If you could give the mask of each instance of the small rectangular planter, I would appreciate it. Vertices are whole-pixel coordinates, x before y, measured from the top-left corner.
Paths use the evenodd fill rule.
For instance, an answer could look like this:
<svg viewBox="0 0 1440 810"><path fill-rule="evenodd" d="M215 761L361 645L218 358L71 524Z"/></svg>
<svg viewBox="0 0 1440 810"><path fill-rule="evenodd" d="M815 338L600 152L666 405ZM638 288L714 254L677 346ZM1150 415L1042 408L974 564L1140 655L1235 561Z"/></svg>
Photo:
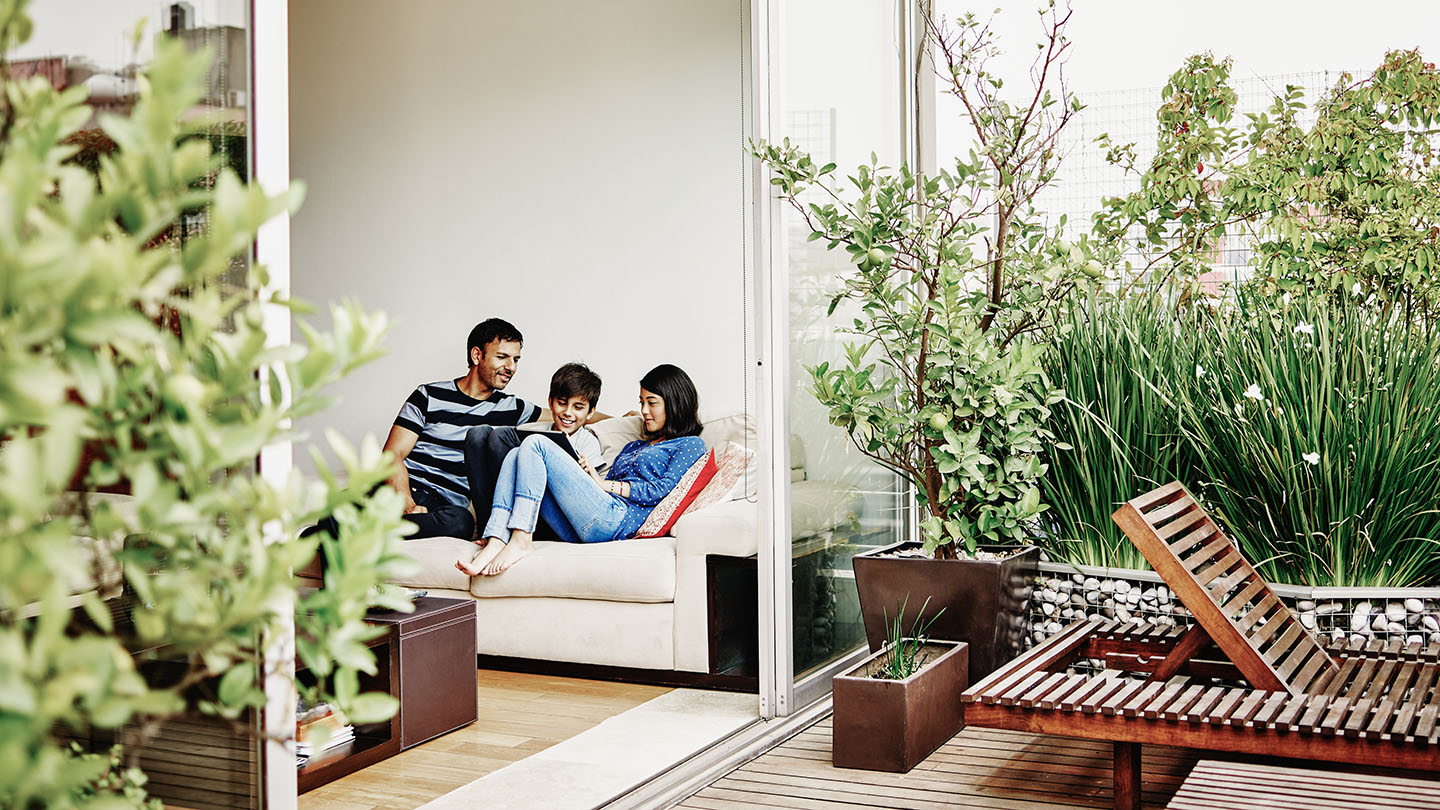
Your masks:
<svg viewBox="0 0 1440 810"><path fill-rule="evenodd" d="M832 763L836 767L903 773L909 771L962 729L965 721L961 695L969 685L967 643L931 640L925 646L931 657L912 677L898 681L869 677L889 649L876 653L847 673L833 677Z"/></svg>
<svg viewBox="0 0 1440 810"><path fill-rule="evenodd" d="M1026 609L1041 554L1037 547L980 547L986 551L1013 552L1002 560L938 559L883 556L896 551L920 547L919 543L907 541L854 556L852 562L867 638L873 652L886 642L886 622L894 619L902 604L906 609L905 626L910 627L928 598L924 618L937 617L925 632L934 637L969 643L969 675L978 681L1022 652L1027 632Z"/></svg>

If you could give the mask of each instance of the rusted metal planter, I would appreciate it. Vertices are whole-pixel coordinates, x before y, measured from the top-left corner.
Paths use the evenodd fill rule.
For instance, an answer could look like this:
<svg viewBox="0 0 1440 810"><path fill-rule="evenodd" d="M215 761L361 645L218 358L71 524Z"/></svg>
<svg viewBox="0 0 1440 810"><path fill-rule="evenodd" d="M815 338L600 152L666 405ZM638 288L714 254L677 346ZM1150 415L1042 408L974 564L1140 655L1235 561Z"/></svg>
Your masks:
<svg viewBox="0 0 1440 810"><path fill-rule="evenodd" d="M910 628L928 597L925 617L938 616L925 632L932 637L969 643L969 675L978 681L1022 652L1026 629L1025 609L1038 568L1040 550L1036 547L981 547L987 551L1017 552L1002 560L943 560L879 556L921 544L912 542L891 545L855 556L852 561L867 639L873 652L886 643L886 615L893 621L901 605L905 605L904 627Z"/></svg>
<svg viewBox="0 0 1440 810"><path fill-rule="evenodd" d="M932 640L925 645L930 657L921 669L905 680L878 679L869 676L889 650L881 650L847 673L833 677L832 760L835 767L906 773L964 727L964 708L960 696L969 685L967 644Z"/></svg>

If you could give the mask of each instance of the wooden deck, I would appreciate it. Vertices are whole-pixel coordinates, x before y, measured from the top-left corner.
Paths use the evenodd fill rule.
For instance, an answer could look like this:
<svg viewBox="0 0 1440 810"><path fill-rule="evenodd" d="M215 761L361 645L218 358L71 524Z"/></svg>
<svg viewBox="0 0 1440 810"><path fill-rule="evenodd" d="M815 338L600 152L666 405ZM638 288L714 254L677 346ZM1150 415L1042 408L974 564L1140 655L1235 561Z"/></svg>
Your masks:
<svg viewBox="0 0 1440 810"><path fill-rule="evenodd" d="M957 808L986 808L990 810L1038 810L1042 808L1108 808L1112 806L1112 746L1098 742L996 729L967 728L909 773L904 775L834 768L831 764L831 726L828 718L726 776L677 805L688 810L739 810L743 808L792 808L796 810L847 810ZM1163 808L1203 752L1147 745L1143 759L1143 797L1145 807Z"/></svg>

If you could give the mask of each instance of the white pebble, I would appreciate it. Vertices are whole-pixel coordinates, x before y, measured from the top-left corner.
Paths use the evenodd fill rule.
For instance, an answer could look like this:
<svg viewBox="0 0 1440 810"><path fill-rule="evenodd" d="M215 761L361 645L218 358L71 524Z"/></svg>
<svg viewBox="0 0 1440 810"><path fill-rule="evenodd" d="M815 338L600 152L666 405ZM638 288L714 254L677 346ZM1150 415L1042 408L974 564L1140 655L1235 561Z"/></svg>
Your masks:
<svg viewBox="0 0 1440 810"><path fill-rule="evenodd" d="M1054 616L1057 610L1055 604L1048 602L1043 602L1040 607L1043 614L1047 616Z"/></svg>
<svg viewBox="0 0 1440 810"><path fill-rule="evenodd" d="M1391 602L1386 605L1385 612L1386 618L1392 622L1399 622L1403 621L1406 615L1406 608L1401 602Z"/></svg>
<svg viewBox="0 0 1440 810"><path fill-rule="evenodd" d="M1087 591L1092 591L1097 590L1100 586L1100 581L1095 578L1091 577L1083 580L1083 585Z"/></svg>
<svg viewBox="0 0 1440 810"><path fill-rule="evenodd" d="M1424 605L1421 599L1415 598L1409 598L1404 601L1404 608L1411 613L1421 613L1424 609Z"/></svg>
<svg viewBox="0 0 1440 810"><path fill-rule="evenodd" d="M1114 585L1114 589L1117 594L1128 594L1134 587L1130 582L1122 580L1117 580Z"/></svg>
<svg viewBox="0 0 1440 810"><path fill-rule="evenodd" d="M1157 593L1154 588L1144 589L1141 595L1142 600L1146 602L1155 602L1157 599Z"/></svg>
<svg viewBox="0 0 1440 810"><path fill-rule="evenodd" d="M1077 584L1083 584L1086 580L1085 576L1078 573L1072 575L1071 578L1072 581Z"/></svg>
<svg viewBox="0 0 1440 810"><path fill-rule="evenodd" d="M1125 594L1125 602L1133 607L1139 605L1141 601L1141 594L1136 590L1131 590Z"/></svg>
<svg viewBox="0 0 1440 810"><path fill-rule="evenodd" d="M1340 612L1344 606L1339 602L1330 602L1316 606L1316 613L1319 615L1329 615Z"/></svg>
<svg viewBox="0 0 1440 810"><path fill-rule="evenodd" d="M1385 615L1376 614L1370 626L1373 631L1382 632L1388 629L1390 623Z"/></svg>
<svg viewBox="0 0 1440 810"><path fill-rule="evenodd" d="M1300 614L1300 622L1305 629L1313 630L1316 626L1316 619L1314 613L1308 611Z"/></svg>
<svg viewBox="0 0 1440 810"><path fill-rule="evenodd" d="M1352 646L1363 646L1368 640L1367 636L1357 633L1351 635L1349 641Z"/></svg>
<svg viewBox="0 0 1440 810"><path fill-rule="evenodd" d="M1072 618L1075 614L1075 610L1070 607L1064 607L1060 612L1061 617L1068 619Z"/></svg>
<svg viewBox="0 0 1440 810"><path fill-rule="evenodd" d="M1116 619L1123 622L1128 622L1132 621L1133 617L1129 611L1122 607L1117 607L1114 612Z"/></svg>
<svg viewBox="0 0 1440 810"><path fill-rule="evenodd" d="M1440 631L1435 633L1431 633L1429 637L1429 644L1440 644Z"/></svg>
<svg viewBox="0 0 1440 810"><path fill-rule="evenodd" d="M1102 599L1103 594L1102 594L1097 590L1088 590L1085 595L1085 600L1092 604L1099 603Z"/></svg>
<svg viewBox="0 0 1440 810"><path fill-rule="evenodd" d="M1440 632L1440 619L1433 614L1426 614L1421 617L1420 622L1425 629L1433 633Z"/></svg>
<svg viewBox="0 0 1440 810"><path fill-rule="evenodd" d="M1296 604L1296 608L1301 611L1310 611L1315 609L1317 604L1312 600L1299 600Z"/></svg>
<svg viewBox="0 0 1440 810"><path fill-rule="evenodd" d="M1351 617L1350 627L1352 631L1360 631L1370 626L1371 621L1370 612L1371 607L1369 602L1361 602L1355 606L1352 612Z"/></svg>
<svg viewBox="0 0 1440 810"><path fill-rule="evenodd" d="M1424 638L1420 635L1416 634L1407 636L1406 641L1406 645L1420 645L1424 643Z"/></svg>

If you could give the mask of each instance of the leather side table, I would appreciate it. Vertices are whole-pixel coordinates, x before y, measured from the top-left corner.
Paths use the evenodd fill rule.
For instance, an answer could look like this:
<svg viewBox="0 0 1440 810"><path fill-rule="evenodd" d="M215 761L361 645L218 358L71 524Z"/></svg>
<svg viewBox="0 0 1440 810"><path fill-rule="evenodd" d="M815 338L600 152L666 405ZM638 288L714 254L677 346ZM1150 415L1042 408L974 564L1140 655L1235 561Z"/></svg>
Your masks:
<svg viewBox="0 0 1440 810"><path fill-rule="evenodd" d="M423 597L416 600L414 613L381 612L368 614L367 621L374 624L391 625L398 640L399 694L400 707L396 718L401 751L474 722L478 715L476 680L476 632L477 610L475 600Z"/></svg>

